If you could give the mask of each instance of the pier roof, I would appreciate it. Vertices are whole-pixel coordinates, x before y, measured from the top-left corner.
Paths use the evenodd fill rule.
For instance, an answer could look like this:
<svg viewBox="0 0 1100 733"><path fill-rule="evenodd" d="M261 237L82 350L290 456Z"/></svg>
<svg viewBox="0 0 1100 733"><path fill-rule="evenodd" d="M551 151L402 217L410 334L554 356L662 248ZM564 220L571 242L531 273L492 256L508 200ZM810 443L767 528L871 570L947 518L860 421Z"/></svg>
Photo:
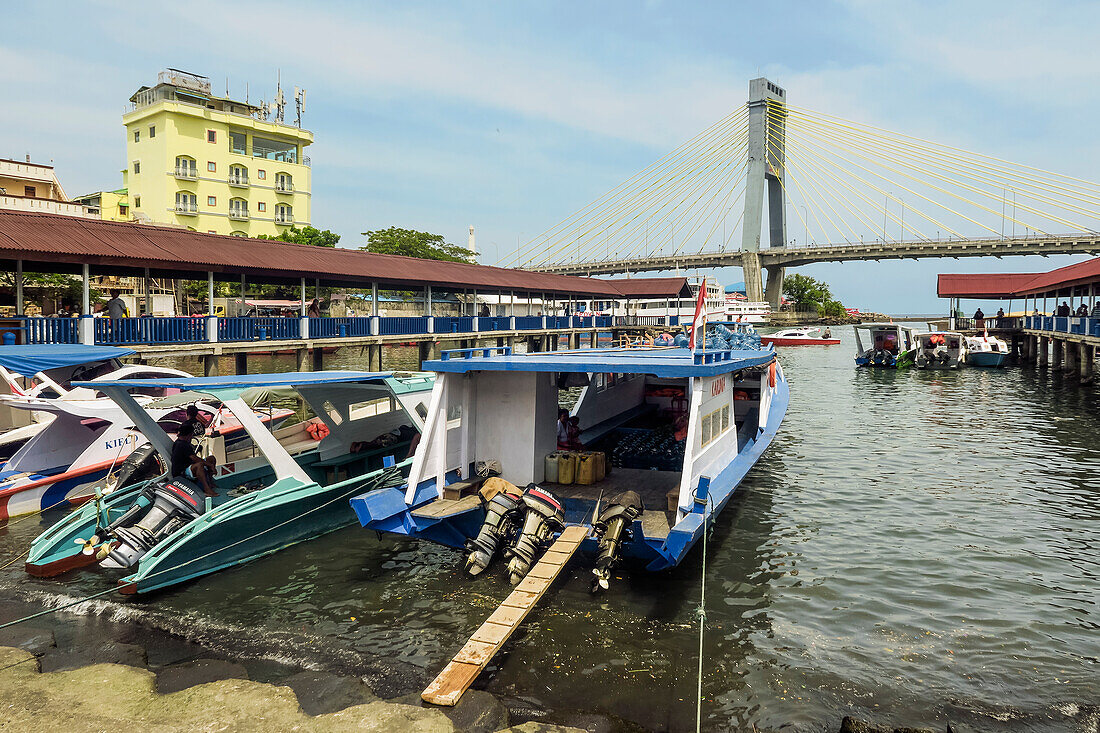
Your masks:
<svg viewBox="0 0 1100 733"><path fill-rule="evenodd" d="M1100 258L1094 258L1043 273L996 273L938 274L937 293L939 297L968 298L976 299L1021 297L1089 283L1100 283Z"/></svg>
<svg viewBox="0 0 1100 733"><path fill-rule="evenodd" d="M212 271L219 279L230 280L243 275L255 280L297 281L300 277L321 279L330 284L369 286L373 281L390 288L418 288L428 285L442 288L613 297L624 297L612 281L462 263L429 260L340 248L330 248L203 233L171 227L87 219L51 214L0 210L0 260L23 260L25 271L78 272L82 264L89 264L95 271L116 274L122 269L140 272L145 267L161 276L185 278Z"/></svg>
<svg viewBox="0 0 1100 733"><path fill-rule="evenodd" d="M606 282L612 283L622 296L630 298L689 298L693 296L686 277L644 278L629 278L607 279Z"/></svg>

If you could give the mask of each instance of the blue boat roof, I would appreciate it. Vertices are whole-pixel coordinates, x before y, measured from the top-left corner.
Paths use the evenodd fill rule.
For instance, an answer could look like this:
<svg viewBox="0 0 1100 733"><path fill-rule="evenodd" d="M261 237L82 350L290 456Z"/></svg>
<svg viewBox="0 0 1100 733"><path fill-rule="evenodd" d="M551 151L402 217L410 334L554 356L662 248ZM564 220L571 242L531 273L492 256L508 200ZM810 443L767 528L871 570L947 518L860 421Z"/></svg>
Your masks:
<svg viewBox="0 0 1100 733"><path fill-rule="evenodd" d="M766 365L775 358L774 349L759 350L690 351L686 348L635 348L585 349L525 354L512 354L508 348L477 348L442 352L442 359L423 362L422 368L436 372L507 371L652 374L661 377L679 377L712 376L749 367Z"/></svg>
<svg viewBox="0 0 1100 733"><path fill-rule="evenodd" d="M0 346L0 365L12 373L24 376L30 376L42 371L63 367L74 366L91 362L123 357L136 353L133 349L104 346L93 346L66 344L29 344L21 345Z"/></svg>
<svg viewBox="0 0 1100 733"><path fill-rule="evenodd" d="M186 391L207 391L233 389L237 390L258 387L293 387L335 383L361 382L382 379L392 376L392 372L322 371L318 372L293 372L272 374L232 375L205 377L142 379L128 379L88 382L73 382L75 386L98 388L118 386L124 388L143 387L175 388Z"/></svg>

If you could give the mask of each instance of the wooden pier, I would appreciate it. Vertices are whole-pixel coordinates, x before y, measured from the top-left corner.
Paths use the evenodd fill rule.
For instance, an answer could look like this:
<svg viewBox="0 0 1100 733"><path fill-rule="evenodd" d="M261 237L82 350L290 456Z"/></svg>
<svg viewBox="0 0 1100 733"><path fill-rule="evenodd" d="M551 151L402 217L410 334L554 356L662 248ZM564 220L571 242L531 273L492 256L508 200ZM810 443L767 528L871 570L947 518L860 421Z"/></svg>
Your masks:
<svg viewBox="0 0 1100 733"><path fill-rule="evenodd" d="M539 600L545 593L589 533L589 527L572 525L566 528L512 592L472 636L422 694L422 700L437 705L454 706L495 654L499 651Z"/></svg>

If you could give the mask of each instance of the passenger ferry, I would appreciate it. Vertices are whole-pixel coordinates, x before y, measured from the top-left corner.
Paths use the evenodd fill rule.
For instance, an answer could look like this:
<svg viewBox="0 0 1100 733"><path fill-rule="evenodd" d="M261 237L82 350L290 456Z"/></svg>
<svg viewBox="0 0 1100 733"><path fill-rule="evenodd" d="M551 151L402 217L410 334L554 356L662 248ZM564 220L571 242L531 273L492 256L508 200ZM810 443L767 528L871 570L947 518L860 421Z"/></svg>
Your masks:
<svg viewBox="0 0 1100 733"><path fill-rule="evenodd" d="M680 563L776 436L787 409L790 389L773 349L690 350L686 348L612 348L516 355L507 347L444 351L440 359L423 365L437 374L422 440L414 458L407 487L371 490L350 500L364 528L425 539L466 552L466 570L476 575L500 555L514 584L523 577L547 545L569 525L587 529L581 551L595 556L593 589L607 587L612 567L626 556L655 572ZM580 450L558 451L559 407L571 387L581 391L568 416L576 419Z"/></svg>
<svg viewBox="0 0 1100 733"><path fill-rule="evenodd" d="M681 324L690 323L695 314L701 283L706 280L706 296L704 305L706 319L710 321L725 321L726 309L723 287L713 278L689 277L688 284L692 293L691 298L669 299L643 299L626 301L627 315L644 317L649 316L664 318L667 316L677 318Z"/></svg>

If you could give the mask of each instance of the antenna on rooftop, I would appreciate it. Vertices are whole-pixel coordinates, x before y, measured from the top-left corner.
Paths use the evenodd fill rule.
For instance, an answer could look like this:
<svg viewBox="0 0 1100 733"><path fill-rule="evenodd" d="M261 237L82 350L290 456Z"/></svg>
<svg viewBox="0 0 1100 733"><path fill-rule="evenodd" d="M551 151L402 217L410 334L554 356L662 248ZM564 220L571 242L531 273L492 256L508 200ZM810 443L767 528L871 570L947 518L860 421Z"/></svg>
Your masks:
<svg viewBox="0 0 1100 733"><path fill-rule="evenodd" d="M286 103L285 97L281 88L281 70L278 70L277 75L277 89L274 102L276 111L276 119L279 123L283 123Z"/></svg>
<svg viewBox="0 0 1100 733"><path fill-rule="evenodd" d="M301 128L301 121L302 115L305 110L305 99L306 91L304 88L300 89L295 85L294 92L294 96L296 108L296 126Z"/></svg>

